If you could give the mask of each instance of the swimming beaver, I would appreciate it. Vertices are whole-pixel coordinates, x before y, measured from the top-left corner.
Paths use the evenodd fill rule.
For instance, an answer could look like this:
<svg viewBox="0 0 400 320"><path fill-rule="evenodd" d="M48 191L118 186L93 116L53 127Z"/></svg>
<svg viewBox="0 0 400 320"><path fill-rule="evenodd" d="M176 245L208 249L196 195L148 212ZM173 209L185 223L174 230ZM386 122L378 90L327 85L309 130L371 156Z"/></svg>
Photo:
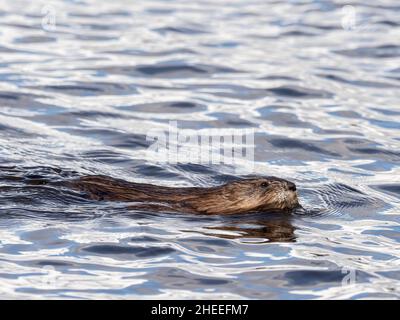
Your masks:
<svg viewBox="0 0 400 320"><path fill-rule="evenodd" d="M231 214L270 211L289 211L299 206L295 184L286 180L274 177L264 177L238 180L219 186L206 188L196 187L167 187L155 185L129 182L105 176L94 175L92 176L84 176L68 182L67 185L72 188L84 192L90 199L112 201L135 202L130 208L156 211L177 212L200 214L219 214L224 215Z"/></svg>

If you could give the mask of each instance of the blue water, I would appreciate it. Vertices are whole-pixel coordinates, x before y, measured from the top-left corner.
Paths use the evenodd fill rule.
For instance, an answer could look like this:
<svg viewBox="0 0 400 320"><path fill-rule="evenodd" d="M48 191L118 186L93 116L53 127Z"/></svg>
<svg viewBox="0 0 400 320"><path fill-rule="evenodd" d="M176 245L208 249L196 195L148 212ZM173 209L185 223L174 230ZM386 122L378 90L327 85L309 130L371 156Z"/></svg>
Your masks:
<svg viewBox="0 0 400 320"><path fill-rule="evenodd" d="M277 299L331 299L400 298L400 43L400 5L393 0L375 2L353 1L348 4L337 1L178 1L94 1L12 1L0 0L0 298L23 299L73 298L86 299L170 299L226 298ZM287 215L262 214L228 217L211 217L131 211L123 204L82 200L67 191L40 183L88 174L102 174L128 180L172 186L211 186L249 173L259 175L273 175L288 179L297 184L304 213ZM177 122L180 128L188 130L211 128L255 129L255 162L232 165L178 164L159 163L158 158L148 152L149 141L145 139L149 129L165 129L171 119Z"/></svg>

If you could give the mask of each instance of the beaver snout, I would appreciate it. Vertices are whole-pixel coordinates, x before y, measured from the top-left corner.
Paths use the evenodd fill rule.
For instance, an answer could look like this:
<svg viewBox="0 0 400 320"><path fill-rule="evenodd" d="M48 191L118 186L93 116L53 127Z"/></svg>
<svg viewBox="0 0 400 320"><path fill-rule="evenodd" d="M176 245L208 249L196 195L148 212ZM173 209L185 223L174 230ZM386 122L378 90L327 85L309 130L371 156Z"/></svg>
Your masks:
<svg viewBox="0 0 400 320"><path fill-rule="evenodd" d="M288 181L286 184L288 190L292 191L296 191L296 185L293 183Z"/></svg>

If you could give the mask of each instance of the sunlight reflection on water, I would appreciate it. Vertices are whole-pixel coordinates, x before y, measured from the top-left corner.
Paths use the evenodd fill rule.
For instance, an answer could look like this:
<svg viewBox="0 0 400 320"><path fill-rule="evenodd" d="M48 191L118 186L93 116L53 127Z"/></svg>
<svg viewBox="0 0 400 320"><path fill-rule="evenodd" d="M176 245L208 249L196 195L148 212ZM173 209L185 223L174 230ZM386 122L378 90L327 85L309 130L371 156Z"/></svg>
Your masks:
<svg viewBox="0 0 400 320"><path fill-rule="evenodd" d="M393 0L368 5L359 0L343 10L343 3L332 1L196 1L137 1L130 5L123 1L25 1L3 1L0 7L0 297L5 298L221 298L288 299L311 298L399 298L400 130L400 105L398 90L400 77L398 5ZM199 217L128 211L123 205L87 202L63 191L35 184L36 179L54 180L79 174L104 174L129 180L176 186L219 184L238 174L246 174L254 166L254 174L278 176L296 182L305 212L286 216ZM255 130L255 163L242 163L237 169L227 165L157 164L157 157L147 152L146 134L150 128L164 129L169 120L177 120L181 129L194 130L209 128L251 128ZM352 285L342 285L347 270L356 270Z"/></svg>

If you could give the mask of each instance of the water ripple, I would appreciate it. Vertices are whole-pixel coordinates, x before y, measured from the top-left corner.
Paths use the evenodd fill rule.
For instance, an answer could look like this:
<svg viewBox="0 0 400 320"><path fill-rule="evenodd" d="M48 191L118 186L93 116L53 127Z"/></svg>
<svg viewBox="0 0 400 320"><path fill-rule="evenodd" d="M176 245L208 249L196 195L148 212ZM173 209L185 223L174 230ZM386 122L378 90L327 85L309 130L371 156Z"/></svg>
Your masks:
<svg viewBox="0 0 400 320"><path fill-rule="evenodd" d="M13 299L60 298L242 299L399 298L400 130L399 87L399 6L392 0L377 4L354 1L350 4L357 14L353 18L338 1L224 1L136 1L132 6L120 0L99 3L95 0L77 1L35 1L30 3L0 0L0 297ZM287 215L274 213L213 217L128 210L127 204L90 201L61 185L60 181L86 174L102 174L128 180L174 186L207 186L221 184L249 174L249 167L253 168L252 175L275 175L296 182L302 207ZM147 153L151 141L145 140L149 129L165 129L169 120L177 120L181 129L193 132L200 130L222 128L255 130L255 163L244 162L239 166L198 164L160 164L154 155ZM349 273L355 276L351 285L342 282ZM52 26L51 13L57 18Z"/></svg>

